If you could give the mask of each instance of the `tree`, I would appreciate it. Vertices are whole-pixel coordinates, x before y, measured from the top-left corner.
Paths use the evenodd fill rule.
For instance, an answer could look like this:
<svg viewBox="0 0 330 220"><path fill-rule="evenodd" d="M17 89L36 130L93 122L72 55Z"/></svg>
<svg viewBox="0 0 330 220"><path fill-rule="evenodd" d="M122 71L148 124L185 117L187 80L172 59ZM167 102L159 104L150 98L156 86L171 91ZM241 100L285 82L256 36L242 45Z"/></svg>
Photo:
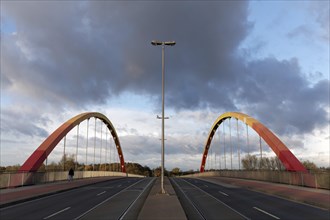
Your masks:
<svg viewBox="0 0 330 220"><path fill-rule="evenodd" d="M18 164L11 166L7 166L6 169L7 173L8 171L11 172L18 171L21 166Z"/></svg>
<svg viewBox="0 0 330 220"><path fill-rule="evenodd" d="M174 167L170 173L170 176L178 176L182 174L182 170L181 172L180 168L176 167L175 169Z"/></svg>
<svg viewBox="0 0 330 220"><path fill-rule="evenodd" d="M257 169L258 165L258 158L254 155L247 155L246 157L242 159L242 164L244 169L249 170L253 170Z"/></svg>
<svg viewBox="0 0 330 220"><path fill-rule="evenodd" d="M74 154L70 155L64 154L62 157L61 162L60 160L59 164L62 168L64 170L69 170L71 168L75 168L75 156Z"/></svg>
<svg viewBox="0 0 330 220"><path fill-rule="evenodd" d="M161 167L156 167L158 168L153 169L153 176L158 177L162 176L161 175Z"/></svg>
<svg viewBox="0 0 330 220"><path fill-rule="evenodd" d="M260 158L256 157L258 156L252 155L248 155L242 159L242 164L244 169L249 170L254 170L258 169L263 170L285 170L285 168L282 163L279 159L278 157L264 158L266 157Z"/></svg>
<svg viewBox="0 0 330 220"><path fill-rule="evenodd" d="M302 163L307 170L314 171L318 171L319 169L316 165L316 164L308 160L307 161L303 161Z"/></svg>

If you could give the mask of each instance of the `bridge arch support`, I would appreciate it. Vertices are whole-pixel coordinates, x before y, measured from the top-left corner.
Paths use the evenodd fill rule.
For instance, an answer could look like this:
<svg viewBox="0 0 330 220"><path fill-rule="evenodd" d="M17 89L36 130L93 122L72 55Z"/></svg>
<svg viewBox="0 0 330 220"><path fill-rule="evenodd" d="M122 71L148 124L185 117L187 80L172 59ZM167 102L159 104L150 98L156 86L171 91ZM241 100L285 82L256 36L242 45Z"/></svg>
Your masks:
<svg viewBox="0 0 330 220"><path fill-rule="evenodd" d="M204 172L207 157L209 148L210 148L213 137L217 129L223 121L229 118L235 118L243 122L257 132L275 153L280 160L288 171L296 171L307 172L306 168L299 161L286 146L277 136L261 123L257 120L245 114L237 112L228 112L219 116L214 123L211 128L208 135L205 145L200 168L200 172Z"/></svg>
<svg viewBox="0 0 330 220"><path fill-rule="evenodd" d="M125 163L123 154L119 139L115 129L110 120L104 115L100 113L96 112L85 112L87 113L82 113L70 119L64 123L58 128L38 147L30 156L20 168L19 171L24 172L36 172L52 151L67 133L71 131L74 127L78 125L85 120L93 117L101 120L106 125L110 132L114 140L120 161L121 167L121 172L126 172Z"/></svg>

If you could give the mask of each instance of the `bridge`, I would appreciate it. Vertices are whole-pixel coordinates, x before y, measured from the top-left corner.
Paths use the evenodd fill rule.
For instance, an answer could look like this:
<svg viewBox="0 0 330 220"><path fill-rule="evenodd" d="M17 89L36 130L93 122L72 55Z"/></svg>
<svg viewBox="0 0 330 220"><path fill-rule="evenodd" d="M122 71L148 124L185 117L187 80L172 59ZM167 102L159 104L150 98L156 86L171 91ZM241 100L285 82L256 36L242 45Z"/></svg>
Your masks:
<svg viewBox="0 0 330 220"><path fill-rule="evenodd" d="M245 114L236 112L228 112L221 115L217 118L211 127L205 142L204 149L201 159L200 172L181 178L166 178L165 187L167 194L159 194L160 186L159 179L153 177L143 178L139 176L126 173L126 164L124 158L124 152L114 126L106 116L97 112L86 112L78 115L70 119L59 127L32 153L21 167L18 173L6 181L11 186L36 184L35 179L45 180L52 172L42 172L42 177L37 176L39 170L43 167L47 168L47 162L57 148L61 151L63 163L61 174L49 181L66 180L67 168L65 162L67 151L67 136L71 131L76 131L75 140L71 142L71 147L75 152L73 158L78 179L68 183L64 182L41 184L37 187L23 186L18 194L15 189L2 190L0 200L0 211L1 215L6 219L16 219L23 215L27 218L60 219L101 219L105 218L128 219L165 219L163 217L181 219L218 219L219 215L224 218L237 219L293 218L302 219L314 218L321 219L328 219L329 213L329 191L319 189L307 190L303 187L293 188L287 184L293 184L320 187L315 176L308 173L306 169L283 142L278 137L259 121ZM244 152L248 157L255 149L249 142L248 127L259 135L259 156L261 161L264 156L261 144L262 139L283 164L285 171L276 170L272 174L285 173L280 177L286 185L222 177L232 172L244 173L240 163ZM239 131L238 121L246 126L246 149L240 148L239 143L243 136ZM225 145L225 139L219 131L223 125L223 134L228 136L225 132L225 122L229 125L229 144ZM236 148L233 147L232 126L232 119L236 119ZM298 198L299 202L306 202L318 206L323 209L306 206L286 199ZM94 118L94 137L90 138L90 120ZM41 211L31 212L31 207L43 207L50 207ZM222 149L215 140L218 132L220 140L224 139ZM86 138L82 138L80 134L81 130L85 130ZM118 162L119 166L115 169L109 165ZM48 197L48 195L61 192L57 197ZM97 130L97 123L99 128L100 138L96 138ZM267 194L275 194L283 198L272 197ZM237 158L236 164L238 168L234 168L235 163L233 158ZM96 159L100 161L96 170ZM27 200L31 200L28 204L21 203ZM266 194L260 194L254 191L262 191ZM83 140L83 148L78 145ZM102 162L104 166L102 172L100 169ZM284 211L283 207L293 207ZM78 158L85 161L79 164ZM18 203L23 205L17 206L12 205ZM97 140L100 147L96 148ZM288 176L289 182L284 181ZM94 139L90 147L91 139ZM40 197L44 199L34 200ZM95 155L98 150L99 156Z"/></svg>
<svg viewBox="0 0 330 220"><path fill-rule="evenodd" d="M100 120L104 125L106 129L105 134L108 135L107 130L113 139L120 163L121 171L126 173L124 157L119 138L114 127L109 119L103 114L95 112L88 112L77 115L64 123L49 136L32 154L21 167L18 171L25 172L36 172L47 159L50 154L62 139L64 138L63 158L65 155L65 140L67 134L76 127L77 131L76 140L76 147L75 162L78 163L79 133L79 126L82 122L87 121L87 130L86 147L85 151L86 155L86 164L87 166L88 146L88 140L89 122L91 118L95 119L94 151L93 166L95 162L96 134L96 120ZM278 137L265 126L255 119L245 114L236 112L227 112L227 113L220 115L213 124L207 137L201 162L200 172L204 172L208 154L211 147L212 140L213 140L217 130L222 123L224 125L226 120L230 120L233 118L237 120L237 136L238 134L238 120L242 121L245 125L250 127L259 134L260 140L263 139L273 151L288 171L301 172L306 172L307 170ZM232 170L232 144L230 143L231 165ZM238 150L238 156L239 170L240 168L240 150ZM100 153L99 157L101 158L103 140L101 140ZM260 145L260 155L262 158L262 149ZM226 153L224 147L224 157L226 160ZM230 141L232 140L230 129ZM103 133L101 128L101 139ZM247 133L247 143L249 137ZM104 150L108 150L106 146Z"/></svg>

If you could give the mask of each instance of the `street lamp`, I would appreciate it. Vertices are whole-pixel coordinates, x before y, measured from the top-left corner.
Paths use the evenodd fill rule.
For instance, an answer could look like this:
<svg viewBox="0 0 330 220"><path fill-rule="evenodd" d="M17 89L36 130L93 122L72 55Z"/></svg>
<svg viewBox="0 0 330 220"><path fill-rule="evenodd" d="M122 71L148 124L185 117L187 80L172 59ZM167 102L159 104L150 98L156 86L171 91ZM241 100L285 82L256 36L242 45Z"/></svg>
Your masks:
<svg viewBox="0 0 330 220"><path fill-rule="evenodd" d="M177 43L174 41L169 41L165 42L153 40L152 42L151 40L151 44L155 46L162 46L162 118L161 116L162 122L162 141L161 154L162 152L161 161L161 193L164 194L166 193L164 187L164 144L165 146L164 139L164 118L165 120L164 113L164 88L165 90L164 77L165 65L164 60L165 46L173 46Z"/></svg>

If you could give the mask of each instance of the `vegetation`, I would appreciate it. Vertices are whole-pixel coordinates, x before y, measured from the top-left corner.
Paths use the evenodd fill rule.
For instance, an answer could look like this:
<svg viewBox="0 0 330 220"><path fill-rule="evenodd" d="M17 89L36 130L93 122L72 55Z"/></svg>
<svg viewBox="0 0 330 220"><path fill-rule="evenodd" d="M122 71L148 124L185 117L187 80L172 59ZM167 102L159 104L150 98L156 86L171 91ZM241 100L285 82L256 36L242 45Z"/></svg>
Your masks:
<svg viewBox="0 0 330 220"><path fill-rule="evenodd" d="M278 158L278 157L265 158L261 158L257 157L254 155L248 155L242 159L242 164L244 169L247 170L285 170L285 168L282 163ZM330 171L330 167L326 168L322 167L317 167L317 165L311 161L307 160L302 162L306 169L312 172L319 172Z"/></svg>
<svg viewBox="0 0 330 220"><path fill-rule="evenodd" d="M277 157L265 158L267 157L260 158L254 155L248 155L242 159L242 165L245 170L285 170L285 168L281 162Z"/></svg>
<svg viewBox="0 0 330 220"><path fill-rule="evenodd" d="M88 164L87 165L78 163L75 162L75 154L71 155L64 155L61 160L57 163L53 162L49 164L42 164L38 171L41 172L67 171L72 168L77 171L115 171L119 172L121 171L119 163ZM265 158L266 157L260 158L254 155L248 155L241 160L243 169L248 170L285 170L285 168L277 157ZM147 166L143 166L137 163L125 163L127 173L141 175L150 177L151 176L157 177L161 176L161 166L154 169L151 169ZM330 167L327 168L323 167L317 167L316 164L308 160L301 163L306 167L306 169L312 172L330 172ZM178 176L196 173L197 171L192 170L186 171L182 171L179 167L175 167L170 171L164 170L164 176ZM15 172L19 170L20 166L21 165L17 164L16 165L4 167L0 167L0 173L9 172Z"/></svg>
<svg viewBox="0 0 330 220"><path fill-rule="evenodd" d="M121 172L120 163L116 163L90 164L86 164L88 165L77 163L75 161L75 154L69 155L65 154L58 163L53 162L48 164L43 163L37 172L46 172L67 171L71 168L77 171L114 171ZM145 166L144 167L137 163L125 163L127 173L148 176L152 176L153 172L149 167ZM4 167L0 167L0 173L9 172L15 172L19 170L20 166L18 163L17 165Z"/></svg>

